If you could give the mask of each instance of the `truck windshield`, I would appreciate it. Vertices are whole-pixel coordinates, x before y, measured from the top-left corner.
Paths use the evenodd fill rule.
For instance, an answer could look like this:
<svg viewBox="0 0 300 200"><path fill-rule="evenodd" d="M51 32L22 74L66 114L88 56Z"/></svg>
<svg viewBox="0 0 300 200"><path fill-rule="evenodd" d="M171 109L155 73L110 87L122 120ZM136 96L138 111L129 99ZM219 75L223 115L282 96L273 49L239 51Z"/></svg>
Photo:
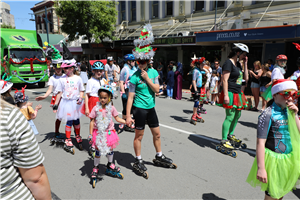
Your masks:
<svg viewBox="0 0 300 200"><path fill-rule="evenodd" d="M45 57L43 51L40 49L10 49L10 59L11 57L14 62L20 62L24 60L26 58L30 59L31 58L36 58L42 61L45 61ZM26 60L21 64L28 64L31 62ZM41 63L37 60L36 60L32 62L35 63Z"/></svg>

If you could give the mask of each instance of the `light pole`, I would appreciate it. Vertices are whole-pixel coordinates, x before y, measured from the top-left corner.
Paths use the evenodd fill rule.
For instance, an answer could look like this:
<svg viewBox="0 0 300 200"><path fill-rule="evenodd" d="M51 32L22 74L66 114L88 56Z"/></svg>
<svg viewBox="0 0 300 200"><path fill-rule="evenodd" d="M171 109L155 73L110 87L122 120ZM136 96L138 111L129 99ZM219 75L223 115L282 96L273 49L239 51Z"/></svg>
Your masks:
<svg viewBox="0 0 300 200"><path fill-rule="evenodd" d="M49 41L49 36L48 27L48 23L53 23L49 21L47 17L47 8L45 5L45 19L44 17L46 28L47 36L47 40L48 44L50 44Z"/></svg>

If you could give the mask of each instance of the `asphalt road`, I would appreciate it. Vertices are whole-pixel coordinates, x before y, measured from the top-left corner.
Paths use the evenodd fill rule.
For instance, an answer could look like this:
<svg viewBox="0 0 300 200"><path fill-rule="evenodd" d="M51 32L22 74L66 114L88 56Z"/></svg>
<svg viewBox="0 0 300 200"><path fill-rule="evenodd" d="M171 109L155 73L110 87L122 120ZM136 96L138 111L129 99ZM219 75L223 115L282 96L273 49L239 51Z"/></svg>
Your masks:
<svg viewBox="0 0 300 200"><path fill-rule="evenodd" d="M236 136L244 141L249 147L245 150L237 150L238 154L237 158L233 158L215 151L215 145L220 142L222 124L225 117L224 109L216 106L206 105L207 114L203 116L205 123L199 123L195 126L189 123L192 112L193 103L187 100L190 94L184 94L182 100L170 100L160 97L156 98L156 109L160 123L162 147L163 153L172 159L178 167L177 169L168 169L154 166L152 160L155 155L155 150L152 142L151 133L148 126L145 130L145 135L142 142L142 156L148 169L149 176L148 180L136 175L131 169L135 158L133 147L134 133L124 132L120 134L120 145L116 148L114 157L116 165L120 167L124 176L123 180L104 175L107 158L102 156L100 165L99 178L96 188L92 188L90 176L93 166L93 161L88 154L88 143L87 138L89 130L89 119L83 115L81 119L81 134L83 138L84 151L79 150L74 138L74 132L71 136L75 147L75 156L63 150L62 145L51 146L49 140L54 134L54 127L55 115L49 106L51 97L37 103L34 98L46 92L47 88L38 88L34 86L30 86L26 89L26 93L35 106L39 103L43 106L34 122L40 134L36 136L45 158L44 164L49 178L53 199L264 199L264 193L258 188L253 188L245 182L253 162L255 154L256 140L256 128L258 113L244 110L235 130ZM286 195L284 199L300 199L300 189ZM118 111L122 111L121 99L114 100L114 104ZM61 123L60 132L64 133L64 123Z"/></svg>

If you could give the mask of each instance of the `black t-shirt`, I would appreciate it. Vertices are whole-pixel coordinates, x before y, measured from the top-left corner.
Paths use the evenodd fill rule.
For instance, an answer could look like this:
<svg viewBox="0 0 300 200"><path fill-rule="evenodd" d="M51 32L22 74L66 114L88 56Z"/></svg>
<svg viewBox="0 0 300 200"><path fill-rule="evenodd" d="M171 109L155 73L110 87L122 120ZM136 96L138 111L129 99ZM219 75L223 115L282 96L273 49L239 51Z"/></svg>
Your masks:
<svg viewBox="0 0 300 200"><path fill-rule="evenodd" d="M224 74L224 71L229 71L230 73L230 75L228 81L228 91L234 93L241 93L241 87L242 83L243 75L240 64L241 63L237 62L237 67L232 63L230 59L226 60L222 67L222 71Z"/></svg>
<svg viewBox="0 0 300 200"><path fill-rule="evenodd" d="M85 64L83 64L80 66L80 70L84 72L88 71L87 70L87 68Z"/></svg>

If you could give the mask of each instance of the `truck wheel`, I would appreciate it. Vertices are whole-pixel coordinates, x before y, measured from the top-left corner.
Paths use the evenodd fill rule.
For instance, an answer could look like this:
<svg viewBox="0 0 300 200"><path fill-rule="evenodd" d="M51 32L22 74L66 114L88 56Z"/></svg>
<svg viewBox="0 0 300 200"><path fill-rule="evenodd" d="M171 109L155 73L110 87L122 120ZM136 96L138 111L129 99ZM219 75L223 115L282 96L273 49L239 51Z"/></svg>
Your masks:
<svg viewBox="0 0 300 200"><path fill-rule="evenodd" d="M39 89L40 88L44 88L45 86L45 82L38 82Z"/></svg>

